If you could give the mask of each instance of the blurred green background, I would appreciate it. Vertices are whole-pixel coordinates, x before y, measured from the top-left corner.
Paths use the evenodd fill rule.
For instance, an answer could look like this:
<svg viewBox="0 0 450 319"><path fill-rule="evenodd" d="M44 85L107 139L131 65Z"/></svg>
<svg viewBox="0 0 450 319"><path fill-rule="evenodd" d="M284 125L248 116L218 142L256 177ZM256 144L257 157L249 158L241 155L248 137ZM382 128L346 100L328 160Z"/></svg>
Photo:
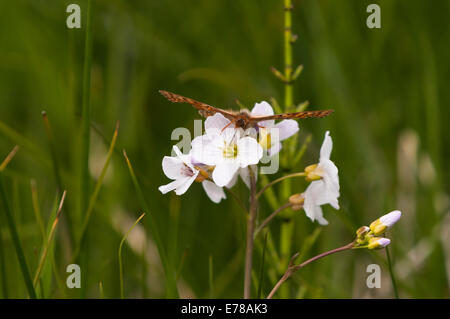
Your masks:
<svg viewBox="0 0 450 319"><path fill-rule="evenodd" d="M169 182L161 170L162 157L171 153L171 130L183 126L193 131L193 120L201 117L191 107L169 103L157 91L162 88L221 107L238 109L235 99L251 107L254 103L273 98L283 102L283 84L271 74L270 67L283 68L283 0L210 1L206 0L150 1L93 0L93 45L91 84L90 196L102 169L117 120L121 121L117 143L88 227L86 244L80 253L82 289L65 289L66 267L70 262L84 212L80 212L80 144L86 1L20 0L0 1L0 148L2 158L18 143L20 150L6 169L4 182L30 271L34 276L43 244L33 208L30 181L35 179L39 206L46 224L53 221L51 214L61 195L54 173L54 163L41 112L45 109L53 131L62 186L68 193L52 249L37 295L48 298L119 298L118 244L126 231L143 211L122 153L126 149L151 210L129 237L123 249L125 297L150 298L165 297L164 275L149 226L149 213L154 216L170 262L178 272L179 297L242 298L246 220L232 197L217 205L209 200L199 184L194 184L184 196L162 195L156 187ZM320 0L294 0L293 32L299 36L293 47L295 63L306 67L294 87L295 102L310 101L311 109L335 108L335 113L326 119L300 121L298 150L311 133L312 139L301 162L280 172L297 171L316 161L325 130L330 130L334 145L332 159L339 168L341 186L340 211L324 208L329 225L322 227L306 218L303 210L292 215L295 225L290 256L300 249L303 259L350 242L357 228L396 208L402 210L403 218L388 235L392 239L391 252L401 298L448 298L450 284L449 135L445 128L449 118L450 48L449 1L394 0L384 1ZM384 251L359 250L333 255L308 266L293 277L282 296L296 298L394 298ZM0 297L26 298L27 292L3 214L0 214L1 245L0 258ZM286 220L278 217L271 225L270 242L263 271L262 292L265 297L285 268L273 264L271 256L279 251L279 228ZM66 28L66 6L72 2L81 5L82 29ZM366 288L367 265L374 263L382 267L382 289ZM373 2L381 5L381 29L368 29L366 6ZM259 236L255 253L255 279L259 277L263 240ZM273 210L263 198L259 213L265 217ZM293 190L300 193L307 184L301 179L293 181ZM249 195L241 181L235 190L244 200Z"/></svg>

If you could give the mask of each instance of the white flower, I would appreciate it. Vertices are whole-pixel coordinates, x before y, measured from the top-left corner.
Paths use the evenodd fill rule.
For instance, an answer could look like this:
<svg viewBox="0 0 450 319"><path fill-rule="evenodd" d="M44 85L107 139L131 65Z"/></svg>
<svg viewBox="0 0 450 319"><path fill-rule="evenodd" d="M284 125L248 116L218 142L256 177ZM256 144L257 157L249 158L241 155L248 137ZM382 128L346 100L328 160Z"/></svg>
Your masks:
<svg viewBox="0 0 450 319"><path fill-rule="evenodd" d="M288 120L284 120L276 124L274 120L270 120L258 122L259 143L266 149L268 150L270 156L271 156L279 152L282 146L280 142L290 137L299 131L299 127L297 121L289 119ZM256 103L254 107L251 112L251 116L266 116L273 115L274 112L270 104L264 101L260 103ZM278 138L273 138L273 132L274 128L278 130Z"/></svg>
<svg viewBox="0 0 450 319"><path fill-rule="evenodd" d="M215 115L208 117L205 121L205 130L210 139L211 139L222 133L223 128L234 128L235 126L226 118L220 113L216 113ZM237 175L240 176L247 187L250 188L250 178L249 171L247 167L243 168L239 168L238 173L234 177L233 181L229 184L234 185L237 180ZM252 164L251 168L254 174L256 180L257 178L257 166ZM226 188L230 188L233 186L227 185Z"/></svg>
<svg viewBox="0 0 450 319"><path fill-rule="evenodd" d="M176 157L164 156L162 164L163 170L166 176L174 181L166 185L160 186L158 189L164 194L174 190L177 195L181 195L184 194L194 181L199 177L201 164L193 165L191 154L185 155L181 153L177 146L173 146L173 149L177 156ZM226 196L222 188L203 178L202 185L209 198L214 202L217 203L226 198Z"/></svg>
<svg viewBox="0 0 450 319"><path fill-rule="evenodd" d="M223 125L217 123L225 118L220 114L216 114L208 118L205 124L206 134L195 138L192 142L192 155L195 160L210 166L215 166L212 177L217 186L222 187L230 183L240 168L244 168L258 163L262 156L263 150L256 140L250 137L241 137L242 132L233 128L228 127L223 129L227 124Z"/></svg>
<svg viewBox="0 0 450 319"><path fill-rule="evenodd" d="M334 163L330 160L330 156L332 148L332 140L327 130L320 152L320 157L318 165L312 165L310 170L305 169L309 175L311 175L313 180L304 193L305 202L304 203L304 209L306 214L312 221L317 220L322 225L329 224L323 216L323 212L320 206L325 204L329 204L336 209L339 209L338 198L340 195L339 191L340 187L339 185L338 170Z"/></svg>
<svg viewBox="0 0 450 319"><path fill-rule="evenodd" d="M182 154L176 145L172 147L177 156L173 157L166 156L163 158L162 165L163 171L166 176L174 181L166 185L160 186L159 190L164 194L173 190L175 190L176 195L180 195L184 194L197 177L200 171L194 167L191 163L190 156Z"/></svg>

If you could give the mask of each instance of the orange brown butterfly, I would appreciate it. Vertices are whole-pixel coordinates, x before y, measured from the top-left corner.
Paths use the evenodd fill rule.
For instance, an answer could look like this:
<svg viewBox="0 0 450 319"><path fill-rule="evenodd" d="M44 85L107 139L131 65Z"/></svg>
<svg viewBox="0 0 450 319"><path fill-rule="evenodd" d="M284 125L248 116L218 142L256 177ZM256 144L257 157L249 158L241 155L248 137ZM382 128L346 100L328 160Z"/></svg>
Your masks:
<svg viewBox="0 0 450 319"><path fill-rule="evenodd" d="M162 90L158 90L162 95L170 101L176 103L186 103L191 105L199 111L200 115L207 117L211 116L217 113L221 114L231 122L227 126L233 123L235 127L245 129L252 127L258 127L257 123L261 121L283 119L293 119L316 118L322 118L327 116L335 110L302 111L304 112L285 113L265 116L252 116L248 110L240 110L239 112L227 111L214 107L202 102L197 101L193 99Z"/></svg>

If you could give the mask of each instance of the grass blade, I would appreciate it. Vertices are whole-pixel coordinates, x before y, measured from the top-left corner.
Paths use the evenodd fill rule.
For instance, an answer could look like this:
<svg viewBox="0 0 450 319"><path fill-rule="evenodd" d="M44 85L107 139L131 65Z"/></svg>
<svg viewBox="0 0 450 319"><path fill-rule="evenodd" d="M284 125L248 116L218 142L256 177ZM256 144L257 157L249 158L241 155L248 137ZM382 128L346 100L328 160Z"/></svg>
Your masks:
<svg viewBox="0 0 450 319"><path fill-rule="evenodd" d="M6 217L12 240L17 256L22 273L30 298L36 299L36 295L31 279L30 273L28 268L23 250L21 245L18 233L16 226L10 207L4 186L3 177L3 171L13 156L17 150L16 146L11 153L7 156L5 160L0 166L0 195L3 203L4 213ZM10 156L12 152L12 156Z"/></svg>
<svg viewBox="0 0 450 319"><path fill-rule="evenodd" d="M34 287L36 287L38 281L42 270L44 266L48 252L50 246L58 223L61 215L62 209L66 195L66 191L64 191L61 199L59 205L57 213L55 219L53 223L45 246L35 275L33 283Z"/></svg>
<svg viewBox="0 0 450 319"><path fill-rule="evenodd" d="M80 216L86 212L89 190L89 158L90 136L90 113L91 115L90 103L91 67L92 59L92 25L91 0L88 0L87 9L85 40L85 55L84 60L83 83L82 106L81 140L80 177Z"/></svg>
<svg viewBox="0 0 450 319"><path fill-rule="evenodd" d="M120 286L120 293L121 299L124 299L124 293L123 276L123 272L122 253L122 248L125 241L130 233L139 222L145 215L145 213L143 213L135 222L125 234L122 239L119 245L118 254L119 266Z"/></svg>
<svg viewBox="0 0 450 319"><path fill-rule="evenodd" d="M158 251L165 274L166 280L166 296L169 298L178 298L178 290L176 284L176 277L175 271L172 265L169 261L162 241L157 227L156 222L153 216L150 212L149 208L137 179L130 161L127 156L126 152L122 151L124 156L134 185L137 193L140 204L145 210L149 215L149 227L158 250Z"/></svg>
<svg viewBox="0 0 450 319"><path fill-rule="evenodd" d="M19 147L20 146L16 145L0 165L0 171L3 171L15 155L19 149Z"/></svg>

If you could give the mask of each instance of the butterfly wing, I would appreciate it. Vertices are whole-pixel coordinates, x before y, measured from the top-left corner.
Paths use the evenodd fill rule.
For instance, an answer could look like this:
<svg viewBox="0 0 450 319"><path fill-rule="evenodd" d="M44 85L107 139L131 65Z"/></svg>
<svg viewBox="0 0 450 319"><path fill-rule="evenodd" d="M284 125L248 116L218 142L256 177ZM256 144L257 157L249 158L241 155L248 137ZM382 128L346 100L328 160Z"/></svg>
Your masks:
<svg viewBox="0 0 450 319"><path fill-rule="evenodd" d="M252 116L249 121L253 123L263 121L269 120L286 119L293 119L316 118L322 118L327 116L333 112L335 111L333 110L320 110L316 111L307 111L291 113L285 113L266 116Z"/></svg>
<svg viewBox="0 0 450 319"><path fill-rule="evenodd" d="M205 117L211 116L217 113L224 115L228 120L234 120L235 116L233 113L214 107L202 102L197 101L193 99L169 92L162 90L158 90L162 95L170 101L176 103L185 103L189 104L195 108L198 109L200 114Z"/></svg>

